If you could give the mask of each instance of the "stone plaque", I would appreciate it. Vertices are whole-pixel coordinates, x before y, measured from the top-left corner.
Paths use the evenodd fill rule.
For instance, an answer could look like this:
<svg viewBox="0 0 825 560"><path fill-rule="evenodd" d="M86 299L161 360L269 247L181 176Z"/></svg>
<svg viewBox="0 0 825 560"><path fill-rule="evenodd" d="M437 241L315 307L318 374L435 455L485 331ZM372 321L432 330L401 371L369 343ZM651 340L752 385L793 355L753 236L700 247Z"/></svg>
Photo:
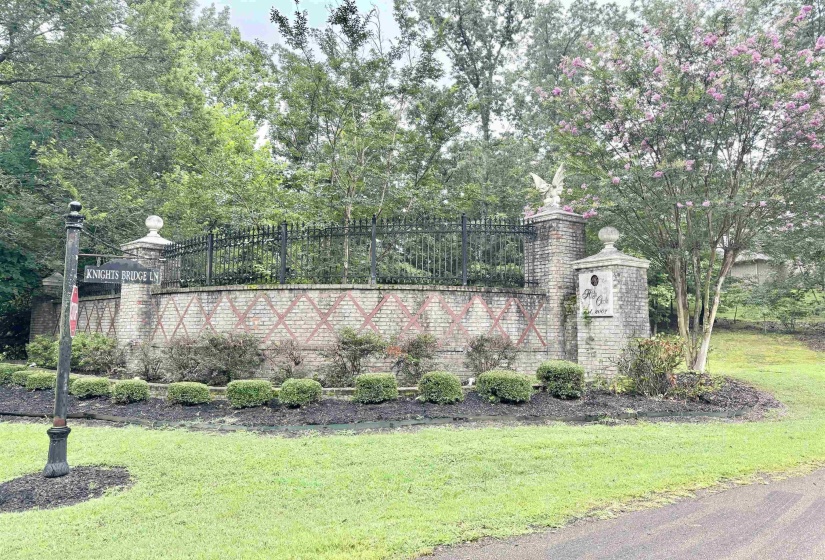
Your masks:
<svg viewBox="0 0 825 560"><path fill-rule="evenodd" d="M613 284L612 271L602 270L579 273L578 293L579 307L581 313L593 317L606 317L613 316Z"/></svg>

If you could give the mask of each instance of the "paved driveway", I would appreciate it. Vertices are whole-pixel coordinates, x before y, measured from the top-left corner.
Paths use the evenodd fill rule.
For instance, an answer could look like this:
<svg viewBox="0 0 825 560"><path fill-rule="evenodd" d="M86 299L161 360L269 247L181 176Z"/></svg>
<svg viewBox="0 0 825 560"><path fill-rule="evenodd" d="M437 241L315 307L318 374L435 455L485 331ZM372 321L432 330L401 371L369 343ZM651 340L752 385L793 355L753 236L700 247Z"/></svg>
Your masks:
<svg viewBox="0 0 825 560"><path fill-rule="evenodd" d="M665 507L626 514L614 519L599 521L583 521L565 528L502 541L489 541L458 546L424 558L428 560L507 560L620 559L625 560L738 559L825 560L825 468L808 475L768 484L754 484L679 502Z"/></svg>

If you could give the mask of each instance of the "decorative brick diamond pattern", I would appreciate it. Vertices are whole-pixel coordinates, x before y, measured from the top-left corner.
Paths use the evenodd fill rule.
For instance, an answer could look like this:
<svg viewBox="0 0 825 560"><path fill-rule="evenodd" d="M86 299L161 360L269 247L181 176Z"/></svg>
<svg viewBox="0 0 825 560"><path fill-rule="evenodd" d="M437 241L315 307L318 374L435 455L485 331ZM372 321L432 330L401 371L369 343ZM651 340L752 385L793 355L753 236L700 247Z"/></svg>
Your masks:
<svg viewBox="0 0 825 560"><path fill-rule="evenodd" d="M409 336L429 332L438 338L442 348L464 348L471 337L483 334L497 334L510 339L522 348L541 349L548 345L536 325L545 308L543 295L494 292L476 292L455 290L401 291L318 289L314 290L236 290L167 294L155 296L157 320L152 336L152 343L164 343L176 337L196 335L207 330L218 332L245 332L256 335L266 344L289 338L311 348L322 348L332 343L336 331L347 326L361 332L372 331L386 338Z"/></svg>
<svg viewBox="0 0 825 560"><path fill-rule="evenodd" d="M119 298L109 298L105 299L100 299L80 301L78 308L78 332L83 332L88 334L95 333L100 333L112 337L116 336L116 322L119 305Z"/></svg>

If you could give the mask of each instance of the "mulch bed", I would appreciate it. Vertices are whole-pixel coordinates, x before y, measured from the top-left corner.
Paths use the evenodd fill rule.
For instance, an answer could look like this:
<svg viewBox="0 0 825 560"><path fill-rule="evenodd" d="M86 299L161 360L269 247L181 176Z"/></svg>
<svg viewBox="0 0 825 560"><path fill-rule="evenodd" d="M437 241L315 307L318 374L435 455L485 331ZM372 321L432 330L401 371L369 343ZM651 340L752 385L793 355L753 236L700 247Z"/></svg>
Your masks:
<svg viewBox="0 0 825 560"><path fill-rule="evenodd" d="M699 400L657 399L590 391L582 399L567 401L554 398L545 392L536 393L530 402L522 404L491 403L481 398L474 392L467 393L464 402L451 405L436 405L405 397L387 403L368 405L357 404L343 398L325 398L320 402L298 409L287 408L274 401L263 407L235 410L225 401L217 400L210 404L190 406L172 405L161 399L153 398L144 402L125 405L115 404L107 398L78 399L69 396L69 411L73 413L89 413L167 422L202 422L234 424L248 426L289 426L343 424L365 422L444 418L488 417L492 416L533 418L618 417L630 412L678 415L684 413L715 413L745 410L750 417L759 416L766 410L783 406L773 396L735 380L726 379L718 391ZM53 410L54 391L30 391L3 385L0 389L0 412L21 412L48 415Z"/></svg>
<svg viewBox="0 0 825 560"><path fill-rule="evenodd" d="M127 487L130 483L130 476L126 468L107 468L91 466L80 466L72 468L68 475L53 479L46 478L40 473L29 474L0 484L0 513L20 512L32 509L49 509L77 504L102 496L110 488Z"/></svg>

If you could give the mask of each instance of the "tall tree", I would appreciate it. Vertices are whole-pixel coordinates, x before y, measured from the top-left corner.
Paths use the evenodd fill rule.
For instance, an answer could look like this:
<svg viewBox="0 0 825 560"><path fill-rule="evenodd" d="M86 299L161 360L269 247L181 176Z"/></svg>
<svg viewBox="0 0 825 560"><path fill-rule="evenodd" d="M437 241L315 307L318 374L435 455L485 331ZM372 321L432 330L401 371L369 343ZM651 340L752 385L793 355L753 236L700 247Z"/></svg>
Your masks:
<svg viewBox="0 0 825 560"><path fill-rule="evenodd" d="M382 35L377 12L360 13L352 0L347 0L332 10L325 28L308 28L306 13L299 10L291 20L276 10L272 10L272 19L285 39L286 46L273 49L278 65L277 98L268 117L273 148L277 156L289 162L289 187L308 190L317 197L319 217L341 219L348 224L354 219L383 214L387 211L415 211L429 200L426 191L432 184L433 170L443 146L455 135L454 108L450 92L435 85L442 71L434 56L434 46L414 33L403 32L400 37L390 41Z"/></svg>
<svg viewBox="0 0 825 560"><path fill-rule="evenodd" d="M680 334L687 340L688 365L699 371L704 371L723 285L738 254L751 247L761 231L782 232L798 200L816 198L817 182L807 180L823 163L823 134L825 130L825 65L825 37L812 38L808 32L811 7L774 14L772 5L741 9L733 4L695 3L686 11L682 4L665 0L642 2L639 29L618 34L611 43L593 49L591 56L564 59L565 84L550 92L554 110L564 114L556 127L572 169L592 175L605 201L601 211L620 224L635 245L666 268L674 290ZM689 288L695 301L691 313Z"/></svg>

